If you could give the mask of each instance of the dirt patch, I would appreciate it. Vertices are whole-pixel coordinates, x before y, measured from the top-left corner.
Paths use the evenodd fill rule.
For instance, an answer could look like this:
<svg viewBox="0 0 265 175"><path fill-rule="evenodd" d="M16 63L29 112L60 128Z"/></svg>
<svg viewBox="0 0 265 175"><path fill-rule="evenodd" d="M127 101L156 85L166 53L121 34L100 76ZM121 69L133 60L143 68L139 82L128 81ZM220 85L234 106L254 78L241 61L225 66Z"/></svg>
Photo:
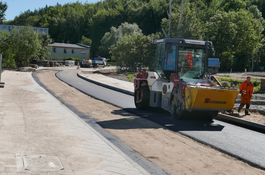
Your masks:
<svg viewBox="0 0 265 175"><path fill-rule="evenodd" d="M92 71L81 71L82 74L98 73L99 73L105 76L106 76L120 80L126 81L130 82L129 81L127 77L127 75L135 73L136 72L130 72L122 71L124 72L119 72L115 69L100 69L102 70Z"/></svg>
<svg viewBox="0 0 265 175"><path fill-rule="evenodd" d="M107 131L122 141L144 157L168 172L170 174L196 174L200 175L211 174L246 174L264 174L264 171L256 168L225 154L197 142L178 133L168 130L162 126L153 122L129 113L128 112L104 102L95 99L82 93L74 88L60 81L55 75L56 71L46 70L45 71L35 72L39 79L49 90L53 92L55 96L63 100L66 104L70 104L86 116L90 116L99 123L101 123ZM89 121L89 118L83 120Z"/></svg>
<svg viewBox="0 0 265 175"><path fill-rule="evenodd" d="M109 77L114 78L125 81L129 81L127 77L127 75L132 74L136 73L135 72L131 72L123 71L120 72L115 70L110 70L104 69L106 70L101 70L94 72L97 73L101 73L101 74Z"/></svg>

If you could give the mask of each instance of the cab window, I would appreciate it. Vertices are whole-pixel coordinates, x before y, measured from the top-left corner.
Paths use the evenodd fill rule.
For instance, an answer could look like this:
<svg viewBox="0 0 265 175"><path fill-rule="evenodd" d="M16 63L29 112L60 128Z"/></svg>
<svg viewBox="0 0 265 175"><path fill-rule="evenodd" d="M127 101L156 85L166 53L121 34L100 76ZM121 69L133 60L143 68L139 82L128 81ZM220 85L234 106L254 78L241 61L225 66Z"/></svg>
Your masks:
<svg viewBox="0 0 265 175"><path fill-rule="evenodd" d="M202 77L204 73L205 59L205 50L201 48L182 47L179 47L178 58L178 76L181 78L194 79L198 79Z"/></svg>
<svg viewBox="0 0 265 175"><path fill-rule="evenodd" d="M175 71L176 67L176 47L177 49L176 45L171 45L171 44L167 46L166 53L163 66L163 70L166 70Z"/></svg>
<svg viewBox="0 0 265 175"><path fill-rule="evenodd" d="M155 59L155 69L160 70L162 69L162 62L164 54L164 42L163 44L159 44L157 45L157 49Z"/></svg>

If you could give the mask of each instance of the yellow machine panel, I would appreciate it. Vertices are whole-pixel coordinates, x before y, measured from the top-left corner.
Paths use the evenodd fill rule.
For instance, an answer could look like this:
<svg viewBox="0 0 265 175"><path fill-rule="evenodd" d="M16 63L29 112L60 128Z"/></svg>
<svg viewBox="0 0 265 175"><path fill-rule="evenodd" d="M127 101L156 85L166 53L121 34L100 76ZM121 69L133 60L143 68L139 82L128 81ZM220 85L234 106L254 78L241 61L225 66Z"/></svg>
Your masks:
<svg viewBox="0 0 265 175"><path fill-rule="evenodd" d="M218 111L225 110L231 110L233 107L239 92L239 90L229 89L218 89L206 88L192 87L188 87L185 89L186 109L189 110L216 110L220 110Z"/></svg>

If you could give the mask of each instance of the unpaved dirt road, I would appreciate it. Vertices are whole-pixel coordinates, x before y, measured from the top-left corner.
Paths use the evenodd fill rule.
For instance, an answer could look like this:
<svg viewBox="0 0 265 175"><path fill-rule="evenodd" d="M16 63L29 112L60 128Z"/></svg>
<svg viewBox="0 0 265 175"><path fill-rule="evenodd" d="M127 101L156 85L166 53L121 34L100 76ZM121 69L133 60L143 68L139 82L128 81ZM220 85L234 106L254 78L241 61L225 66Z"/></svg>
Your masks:
<svg viewBox="0 0 265 175"><path fill-rule="evenodd" d="M125 126L122 128L134 128L132 129L105 129L110 133L150 161L162 168L169 174L179 174L177 175L188 174L204 175L207 174L215 175L225 174L230 175L239 174L251 175L249 174L261 175L265 174L265 171L256 168L234 158L184 136L178 133L169 130L151 121L138 117L119 108L98 100L86 95L62 82L55 77L56 70L44 70L36 73L39 79L49 90L53 92L56 97L73 106L82 113L95 119L99 122L118 121L114 124ZM116 128L111 126L105 128Z"/></svg>

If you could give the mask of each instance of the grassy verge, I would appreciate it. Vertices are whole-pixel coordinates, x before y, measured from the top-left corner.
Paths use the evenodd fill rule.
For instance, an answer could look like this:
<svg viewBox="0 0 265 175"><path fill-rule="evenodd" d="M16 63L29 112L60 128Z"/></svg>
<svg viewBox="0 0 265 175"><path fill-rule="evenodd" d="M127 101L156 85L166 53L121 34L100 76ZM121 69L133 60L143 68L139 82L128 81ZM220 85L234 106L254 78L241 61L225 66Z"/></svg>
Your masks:
<svg viewBox="0 0 265 175"><path fill-rule="evenodd" d="M223 82L230 82L226 85L229 87L231 87L232 84L236 84L234 85L239 89L242 82L246 81L244 80L237 79L225 78L221 78L217 77L218 81ZM252 78L251 81L253 84L253 91L255 94L258 90L259 92L260 86L260 79L256 78Z"/></svg>
<svg viewBox="0 0 265 175"><path fill-rule="evenodd" d="M137 73L129 74L126 76L130 82L133 82L134 79L138 73L137 71Z"/></svg>

